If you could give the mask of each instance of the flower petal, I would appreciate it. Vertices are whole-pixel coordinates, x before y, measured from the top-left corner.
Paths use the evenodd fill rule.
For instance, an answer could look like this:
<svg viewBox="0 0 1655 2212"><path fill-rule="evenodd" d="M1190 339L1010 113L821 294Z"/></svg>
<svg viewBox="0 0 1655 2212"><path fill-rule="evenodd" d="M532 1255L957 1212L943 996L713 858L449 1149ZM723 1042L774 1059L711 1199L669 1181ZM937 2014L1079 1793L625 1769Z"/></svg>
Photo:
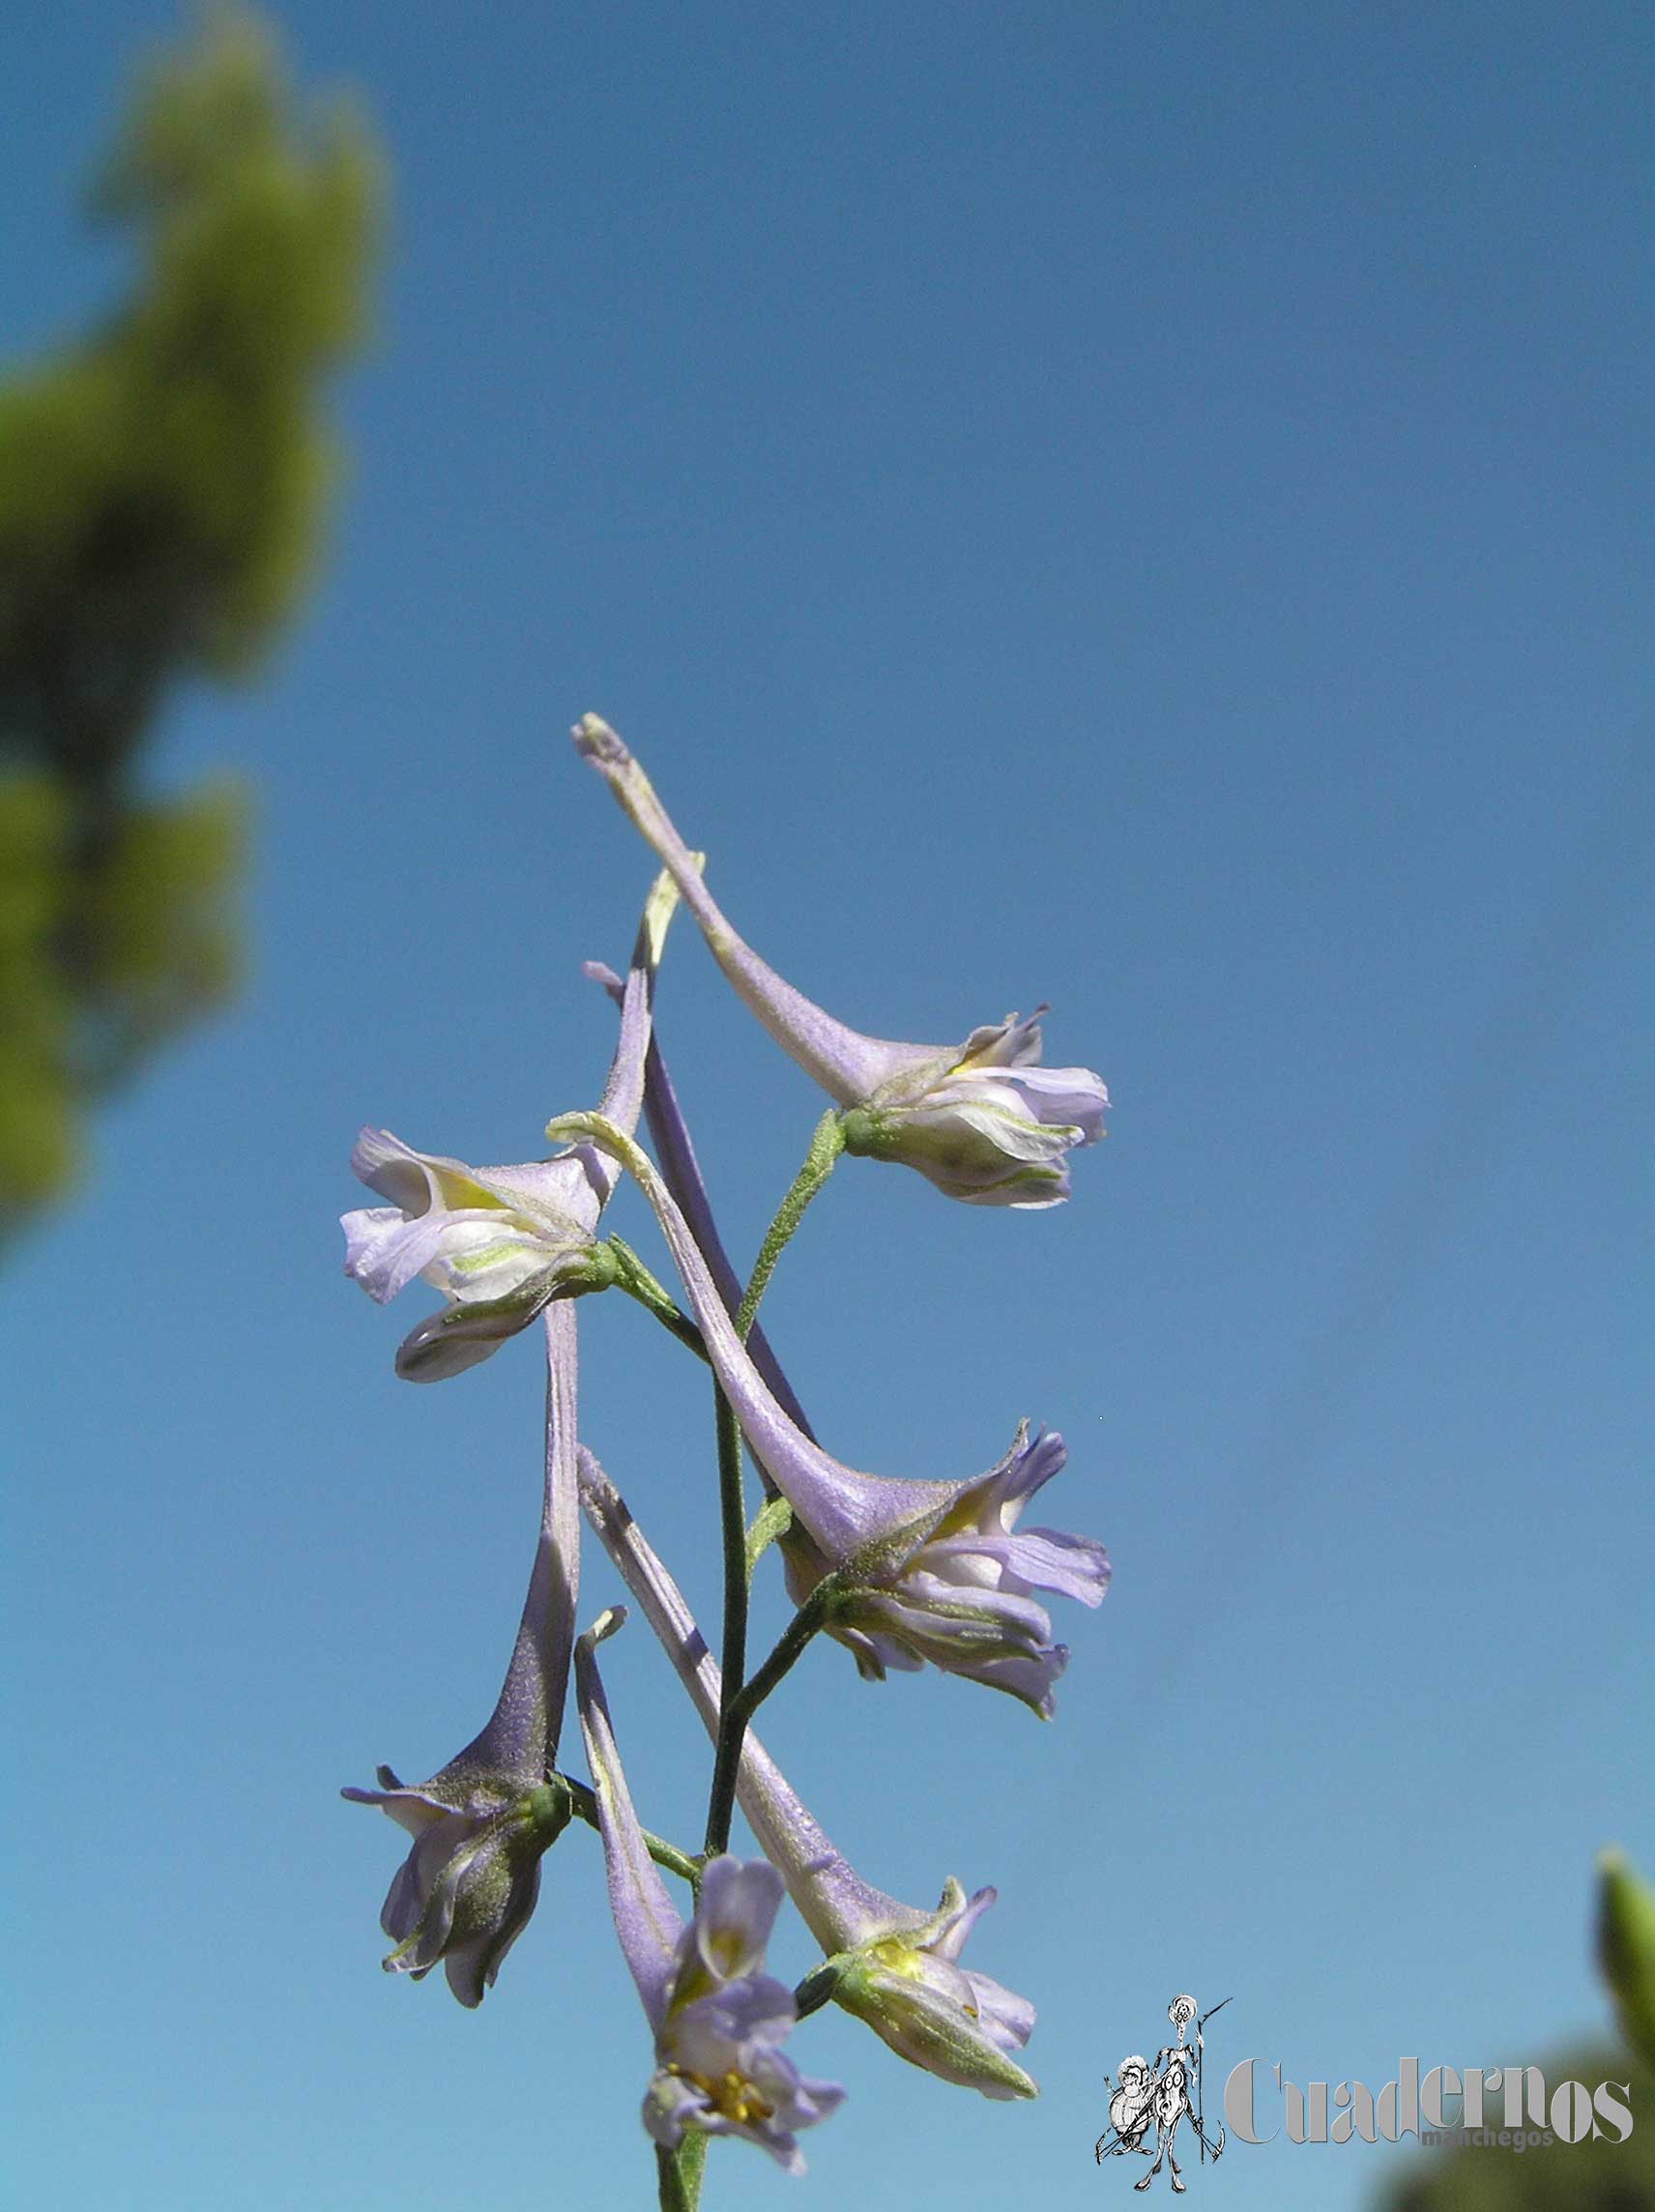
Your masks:
<svg viewBox="0 0 1655 2212"><path fill-rule="evenodd" d="M407 1214L417 1216L436 1208L450 1210L487 1206L495 1202L465 1163L446 1156L421 1153L389 1131L364 1124L353 1150L351 1166L357 1178Z"/></svg>
<svg viewBox="0 0 1655 2212"><path fill-rule="evenodd" d="M744 1863L727 1852L710 1862L703 1875L700 1897L691 1929L702 1966L717 1980L734 1981L755 1974L761 1965L786 1887L779 1873L764 1859Z"/></svg>
<svg viewBox="0 0 1655 2212"><path fill-rule="evenodd" d="M596 1645L625 1621L624 1608L608 1611L577 1641L575 1662L579 1712L598 1811L612 1913L619 1940L653 2029L658 2034L665 2020L683 1925L645 1847L620 1759L595 1651Z"/></svg>

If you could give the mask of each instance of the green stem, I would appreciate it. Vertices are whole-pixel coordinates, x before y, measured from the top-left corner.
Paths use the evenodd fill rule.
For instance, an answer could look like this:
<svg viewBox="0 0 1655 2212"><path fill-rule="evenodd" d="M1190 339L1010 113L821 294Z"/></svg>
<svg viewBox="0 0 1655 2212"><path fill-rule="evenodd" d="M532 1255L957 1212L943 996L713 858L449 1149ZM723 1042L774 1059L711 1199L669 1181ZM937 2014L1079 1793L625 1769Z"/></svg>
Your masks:
<svg viewBox="0 0 1655 2212"><path fill-rule="evenodd" d="M736 1694L730 1693L730 1676L724 1676L706 1855L710 1857L727 1849L741 1751L752 1715L791 1670L815 1635L827 1624L840 1596L841 1586L837 1575L826 1576L794 1616L765 1662ZM743 1577L741 1615L743 1640L745 1629L745 1585Z"/></svg>
<svg viewBox="0 0 1655 2212"><path fill-rule="evenodd" d="M694 1321L680 1308L663 1286L637 1254L618 1237L612 1236L607 1241L616 1261L616 1283L660 1322L678 1339L705 1360L709 1357L702 1335Z"/></svg>
<svg viewBox="0 0 1655 2212"><path fill-rule="evenodd" d="M660 2212L697 2212L706 2159L708 2137L699 2131L687 2131L674 2152L657 2147L656 2156Z"/></svg>
<svg viewBox="0 0 1655 2212"><path fill-rule="evenodd" d="M660 1837L644 1829L643 1840L650 1856L657 1865L695 1885L700 1881L701 1862ZM568 1776L560 1775L555 1778L568 1790L572 1814L596 1830L600 1825L595 1795L588 1786Z"/></svg>
<svg viewBox="0 0 1655 2212"><path fill-rule="evenodd" d="M757 1709L786 1676L816 1634L827 1625L840 1598L842 1586L837 1574L826 1575L796 1614L768 1657L730 1704L731 1725L739 1739Z"/></svg>
<svg viewBox="0 0 1655 2212"><path fill-rule="evenodd" d="M770 1223L735 1321L736 1333L745 1342L776 1263L799 1224L808 1206L826 1182L846 1145L839 1111L830 1109L817 1126L803 1164Z"/></svg>
<svg viewBox="0 0 1655 2212"><path fill-rule="evenodd" d="M705 1856L712 1857L728 1849L740 1755L748 1715L798 1654L796 1649L756 1698L744 1678L750 1569L741 1464L742 1441L739 1423L721 1388L714 1385L724 1578L720 1714L707 1823ZM744 1343L777 1261L845 1147L838 1111L828 1110L814 1132L805 1159L771 1221L734 1322L737 1333ZM784 1645L798 1625L798 1618L782 1640ZM801 1650L818 1620L798 1646Z"/></svg>

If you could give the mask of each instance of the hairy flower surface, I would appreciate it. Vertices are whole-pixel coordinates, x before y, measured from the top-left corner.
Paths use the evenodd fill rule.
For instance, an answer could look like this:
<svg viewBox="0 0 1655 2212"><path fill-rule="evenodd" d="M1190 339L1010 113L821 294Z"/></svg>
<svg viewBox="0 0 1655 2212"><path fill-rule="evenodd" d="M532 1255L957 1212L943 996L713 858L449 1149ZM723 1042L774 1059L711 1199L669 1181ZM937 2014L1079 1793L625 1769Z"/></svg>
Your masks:
<svg viewBox="0 0 1655 2212"><path fill-rule="evenodd" d="M1011 2054L1026 2045L1035 2019L1033 2006L987 1976L960 1965L960 1953L975 1922L996 1899L991 1887L971 1897L950 1877L935 1914L911 1907L872 1887L848 1864L749 1730L736 1787L747 1821L835 1970L834 1998L871 2026L898 2054L941 2078L998 2099L1035 2095L1035 2084ZM718 1734L721 1676L681 1592L589 1449L579 1450L581 1497L590 1521L665 1648L711 1736Z"/></svg>
<svg viewBox="0 0 1655 2212"><path fill-rule="evenodd" d="M1046 1588L1097 1606L1107 1589L1110 1563L1100 1543L1048 1528L1020 1529L1015 1525L1027 1499L1064 1465L1061 1438L1021 1428L1006 1457L986 1474L954 1480L905 1480L854 1470L831 1457L789 1417L739 1338L689 1227L658 1172L632 1141L590 1116L574 1114L552 1123L550 1133L581 1133L614 1150L649 1196L674 1253L712 1364L757 1458L815 1546L824 1565L849 1586L836 1606L847 1631L862 1639L857 1658L867 1674L883 1674L886 1664L934 1665L1012 1694L1045 1718L1052 1712L1052 1685L1067 1662L1066 1648L1052 1642L1050 1619L1031 1592Z"/></svg>
<svg viewBox="0 0 1655 2212"><path fill-rule="evenodd" d="M777 1042L843 1109L847 1150L914 1167L948 1196L973 1204L1035 1208L1058 1205L1069 1195L1068 1152L1098 1141L1109 1102L1103 1080L1087 1068L1041 1068L1039 1014L978 1028L957 1047L912 1044L871 1037L846 1027L786 982L744 943L705 888L695 861L627 745L601 718L588 713L572 732L576 747L605 778L624 809L667 867L731 983Z"/></svg>
<svg viewBox="0 0 1655 2212"><path fill-rule="evenodd" d="M797 2132L828 2116L844 2097L837 2084L802 2078L780 2047L798 2019L793 1993L764 1971L765 1952L784 1889L781 1876L763 1859L744 1864L727 1853L707 1865L694 1918L685 1926L674 1906L645 1847L622 1765L595 1653L596 1644L623 1623L624 1613L607 1613L579 1641L576 1653L577 1698L597 1803L614 1925L654 2037L655 2069L643 2099L643 2122L655 2142L674 2149L686 2130L740 2137L762 2147L791 2173L804 2170Z"/></svg>

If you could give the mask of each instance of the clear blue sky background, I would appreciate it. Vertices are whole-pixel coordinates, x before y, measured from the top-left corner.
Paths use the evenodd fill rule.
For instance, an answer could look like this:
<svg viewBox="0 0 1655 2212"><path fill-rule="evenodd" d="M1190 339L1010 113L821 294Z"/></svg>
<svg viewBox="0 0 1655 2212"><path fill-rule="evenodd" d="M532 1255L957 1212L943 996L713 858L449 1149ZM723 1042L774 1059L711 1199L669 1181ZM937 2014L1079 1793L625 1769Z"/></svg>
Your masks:
<svg viewBox="0 0 1655 2212"><path fill-rule="evenodd" d="M634 2115L649 2055L584 1830L548 1861L542 1907L479 2015L380 1974L376 1914L399 1841L337 1786L439 1765L484 1717L510 1642L537 1508L538 1374L532 1341L439 1389L397 1383L390 1359L423 1293L382 1315L339 1274L351 1137L364 1119L474 1160L532 1155L547 1114L595 1099L612 1026L579 961L624 958L649 859L563 733L590 706L631 737L739 922L788 976L866 1030L933 1039L1049 998L1049 1057L1103 1070L1118 1110L1057 1214L968 1210L899 1171L848 1162L777 1278L772 1332L827 1441L851 1463L921 1475L987 1466L1027 1412L1071 1441L1048 1517L1108 1540L1117 1585L1099 1615L1067 1609L1075 1658L1049 1730L1006 1699L932 1676L865 1687L830 1647L790 1680L764 1732L865 1874L920 1902L950 1873L1002 1889L973 1956L1037 2003L1038 2105L1002 2109L922 2078L836 2014L811 2023L798 2052L852 2091L798 2185L740 2149L716 2157L708 2206L1121 2203L1128 2175L1091 2166L1103 2068L1155 2042L1172 1994L1233 1997L1213 2052L1379 2086L1404 2052L1453 2064L1526 2060L1605 2015L1586 1954L1590 1855L1615 1837L1655 1865L1648 1762L1650 1505L1636 1423L1647 1082L1635 901L1648 717L1649 18L1634 6L503 5L476 11L288 0L276 11L305 77L356 85L395 165L395 238L376 351L342 394L354 469L324 590L264 689L178 702L157 774L242 764L263 793L251 985L234 1016L168 1059L102 1123L100 1175L3 1282L15 1469L11 2002L21 2047L18 2202L345 2212L647 2202L653 2179ZM72 194L164 8L67 3L0 27L10 212L0 248L7 344L40 347L107 297L121 263L74 226ZM750 1254L821 1106L682 929L662 985L660 1020L734 1248ZM704 1611L716 1599L703 1379L614 1298L583 1309L585 1429ZM688 1837L699 1819L706 1752L639 1623L612 1647L611 1695L646 1818ZM1393 2153L1275 2146L1197 2179L1204 2203L1341 2212L1367 2197ZM783 1971L810 1963L797 1920L777 1939Z"/></svg>

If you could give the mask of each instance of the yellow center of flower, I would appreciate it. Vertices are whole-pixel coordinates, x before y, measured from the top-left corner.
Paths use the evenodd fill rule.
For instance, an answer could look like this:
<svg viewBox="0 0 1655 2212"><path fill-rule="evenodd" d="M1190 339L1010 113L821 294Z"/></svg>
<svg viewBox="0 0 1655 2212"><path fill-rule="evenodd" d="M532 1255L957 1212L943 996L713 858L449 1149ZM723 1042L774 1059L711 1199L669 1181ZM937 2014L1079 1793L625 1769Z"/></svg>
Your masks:
<svg viewBox="0 0 1655 2212"><path fill-rule="evenodd" d="M726 1979L732 1978L740 1961L743 1949L743 1939L737 1931L722 1928L712 1933L707 1943L714 1969Z"/></svg>
<svg viewBox="0 0 1655 2212"><path fill-rule="evenodd" d="M869 1946L868 1955L883 1970L901 1979L915 1981L924 1979L924 1953L896 1936L881 1939ZM961 2007L968 2017L974 2020L980 2017L979 2009L974 2003L968 2001Z"/></svg>
<svg viewBox="0 0 1655 2212"><path fill-rule="evenodd" d="M688 2081L706 2097L720 2116L737 2125L761 2124L773 2116L774 2108L765 2100L754 2083L734 2068L712 2079L672 2063L666 2071Z"/></svg>
<svg viewBox="0 0 1655 2212"><path fill-rule="evenodd" d="M923 1971L920 1956L915 1948L896 1936L889 1936L871 1945L871 1955L881 1967L905 1979L916 1980L921 1978Z"/></svg>

